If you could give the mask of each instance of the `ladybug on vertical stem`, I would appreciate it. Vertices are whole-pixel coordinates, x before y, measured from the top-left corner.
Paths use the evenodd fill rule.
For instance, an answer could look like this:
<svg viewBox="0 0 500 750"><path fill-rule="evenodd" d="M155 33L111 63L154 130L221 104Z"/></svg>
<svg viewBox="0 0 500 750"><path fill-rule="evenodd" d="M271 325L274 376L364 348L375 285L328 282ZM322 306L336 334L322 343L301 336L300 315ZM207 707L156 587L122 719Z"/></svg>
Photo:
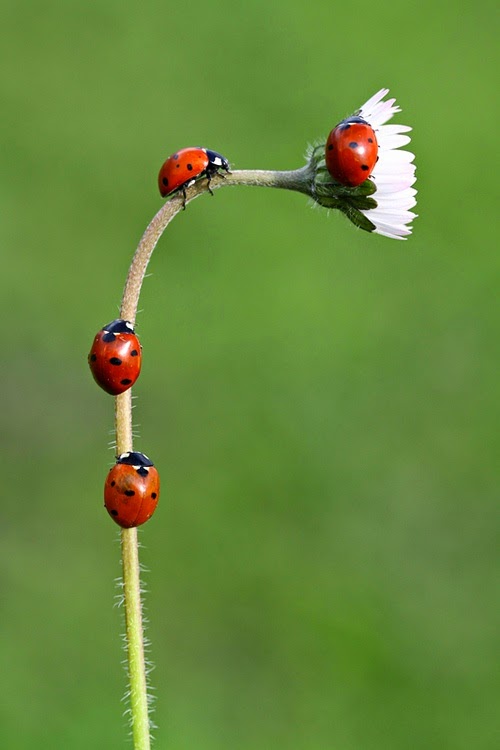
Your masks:
<svg viewBox="0 0 500 750"><path fill-rule="evenodd" d="M109 472L106 479L104 490L105 507L113 520L123 528L136 527L146 522L153 514L158 503L160 486L159 474L153 463L146 455L139 452L126 452L119 456L116 463Z"/></svg>
<svg viewBox="0 0 500 750"><path fill-rule="evenodd" d="M225 157L214 151L199 147L188 147L175 152L165 161L160 170L158 178L159 189L162 196L167 197L179 191L183 194L185 209L186 189L194 184L196 180L202 177L207 177L209 193L213 194L210 188L210 181L215 174L220 174L219 170L229 171L229 162Z"/></svg>
<svg viewBox="0 0 500 750"><path fill-rule="evenodd" d="M345 186L354 187L359 185L369 178L372 173L378 158L378 146L375 132L369 123L359 116L351 116L339 123L329 134L325 148L325 160L328 171L336 181Z"/></svg>
<svg viewBox="0 0 500 750"><path fill-rule="evenodd" d="M122 319L116 319L105 326L95 337L88 358L89 365L94 379L101 388L111 395L118 395L129 389L136 382L141 370L142 356L141 345L130 322Z"/></svg>

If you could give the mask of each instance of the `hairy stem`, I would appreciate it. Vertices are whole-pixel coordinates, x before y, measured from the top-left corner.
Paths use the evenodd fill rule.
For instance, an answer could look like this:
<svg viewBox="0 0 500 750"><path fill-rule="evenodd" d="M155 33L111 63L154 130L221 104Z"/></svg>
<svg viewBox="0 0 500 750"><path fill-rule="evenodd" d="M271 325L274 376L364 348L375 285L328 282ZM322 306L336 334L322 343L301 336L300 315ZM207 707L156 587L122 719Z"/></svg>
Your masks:
<svg viewBox="0 0 500 750"><path fill-rule="evenodd" d="M125 607L125 615L130 701L130 709L132 720L132 733L135 750L150 750L150 729L147 694L147 683L145 663L141 600L140 595L140 572L138 552L137 528L128 528L121 531L122 566L123 576L123 592Z"/></svg>
<svg viewBox="0 0 500 750"><path fill-rule="evenodd" d="M133 450L132 423L131 415L132 411L132 395L131 388L115 398L115 419L116 441L116 449L117 455Z"/></svg>
<svg viewBox="0 0 500 750"><path fill-rule="evenodd" d="M140 574L138 552L137 528L122 529L121 536L124 605L125 609L127 653L130 690L130 703L134 750L150 750L150 729L147 698L147 687L140 589ZM183 209L183 195L177 194L165 203L147 227L134 255L126 281L121 306L120 317L135 324L141 287L150 258L162 234L175 215ZM311 175L308 167L292 171L276 171L252 170L234 171L226 175L216 175L210 182L211 189L239 185L282 188L311 194ZM132 408L131 389L116 397L115 410L116 443L118 454L133 450L132 427ZM189 188L186 204L208 191L207 181L202 179Z"/></svg>
<svg viewBox="0 0 500 750"><path fill-rule="evenodd" d="M311 184L313 176L308 165L300 169L289 171L245 170L234 171L227 175L217 177L217 183L211 187L218 187L236 185L264 187L270 187L293 190L304 193L307 195L311 195Z"/></svg>

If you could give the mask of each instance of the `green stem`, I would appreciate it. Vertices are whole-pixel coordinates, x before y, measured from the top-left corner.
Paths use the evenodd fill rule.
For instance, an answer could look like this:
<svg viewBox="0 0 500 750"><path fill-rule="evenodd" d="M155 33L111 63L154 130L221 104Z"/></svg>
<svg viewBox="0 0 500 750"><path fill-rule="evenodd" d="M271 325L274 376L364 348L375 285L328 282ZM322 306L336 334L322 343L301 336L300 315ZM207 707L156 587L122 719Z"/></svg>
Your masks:
<svg viewBox="0 0 500 750"><path fill-rule="evenodd" d="M309 165L299 169L290 171L246 170L233 171L227 175L219 176L216 183L210 185L213 187L219 187L235 185L244 186L270 187L297 191L311 196L311 185L313 178L313 174L310 169Z"/></svg>
<svg viewBox="0 0 500 750"><path fill-rule="evenodd" d="M123 578L123 590L126 626L126 636L132 730L135 750L150 750L150 727L147 697L147 686L140 588L140 571L138 553L137 528L130 528L121 530L121 543ZM183 195L177 194L165 203L147 227L135 253L128 274L123 294L120 317L135 324L138 304L142 284L150 258L161 236L172 219L183 207ZM308 167L292 171L276 171L253 170L234 171L224 176L215 176L209 185L213 189L228 186L241 185L280 188L294 190L310 195L311 175ZM115 421L117 454L133 450L132 427L132 408L131 389L115 398ZM207 191L207 180L200 180L189 189L186 204Z"/></svg>
<svg viewBox="0 0 500 750"><path fill-rule="evenodd" d="M130 708L132 720L132 731L135 750L150 750L150 727L147 696L147 685L140 591L140 572L138 552L137 528L128 528L121 531L122 566L123 574L123 593L125 605L125 618L130 697Z"/></svg>

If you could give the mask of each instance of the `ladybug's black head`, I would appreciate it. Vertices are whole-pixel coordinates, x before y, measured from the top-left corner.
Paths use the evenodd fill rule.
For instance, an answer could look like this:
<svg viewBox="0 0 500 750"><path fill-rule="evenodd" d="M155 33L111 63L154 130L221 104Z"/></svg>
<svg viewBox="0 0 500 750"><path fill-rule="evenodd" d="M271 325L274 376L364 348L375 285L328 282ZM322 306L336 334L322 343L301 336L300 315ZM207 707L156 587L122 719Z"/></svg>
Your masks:
<svg viewBox="0 0 500 750"><path fill-rule="evenodd" d="M223 156L217 152L207 149L206 148L206 153L209 160L210 164L213 169L222 169L228 172L230 168L228 160Z"/></svg>
<svg viewBox="0 0 500 750"><path fill-rule="evenodd" d="M342 122L346 124L360 123L365 124L369 124L366 120L359 116L357 116L353 115L353 116L348 117Z"/></svg>

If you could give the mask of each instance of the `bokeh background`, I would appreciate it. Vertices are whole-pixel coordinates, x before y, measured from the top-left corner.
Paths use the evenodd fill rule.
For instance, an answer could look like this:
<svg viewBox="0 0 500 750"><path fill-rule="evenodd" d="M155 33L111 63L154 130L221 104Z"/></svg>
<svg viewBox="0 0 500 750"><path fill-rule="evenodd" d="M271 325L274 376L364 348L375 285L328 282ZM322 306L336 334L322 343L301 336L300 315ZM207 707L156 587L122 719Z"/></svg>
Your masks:
<svg viewBox="0 0 500 750"><path fill-rule="evenodd" d="M95 387L85 360L95 331L116 316L128 264L145 226L161 205L155 181L162 160L177 148L198 143L223 152L237 168L297 168L306 147L385 85L404 110L398 121L414 126L420 214L409 242L397 242L358 231L340 215L310 208L303 195L241 187L201 198L175 219L155 252L142 295L137 329L144 347L144 369L136 389L137 448L153 457L162 474L163 490L157 514L141 533L156 704L156 747L171 750L327 750L493 750L498 716L498 584L499 262L497 232L498 12L497 3L382 2L354 8L350 3L254 2L29 2L2 2L0 31L1 133L2 454L0 746L12 750L47 747L69 750L130 747L123 715L122 612L113 606L119 568L119 532L102 508L102 484L112 460L113 400Z"/></svg>

